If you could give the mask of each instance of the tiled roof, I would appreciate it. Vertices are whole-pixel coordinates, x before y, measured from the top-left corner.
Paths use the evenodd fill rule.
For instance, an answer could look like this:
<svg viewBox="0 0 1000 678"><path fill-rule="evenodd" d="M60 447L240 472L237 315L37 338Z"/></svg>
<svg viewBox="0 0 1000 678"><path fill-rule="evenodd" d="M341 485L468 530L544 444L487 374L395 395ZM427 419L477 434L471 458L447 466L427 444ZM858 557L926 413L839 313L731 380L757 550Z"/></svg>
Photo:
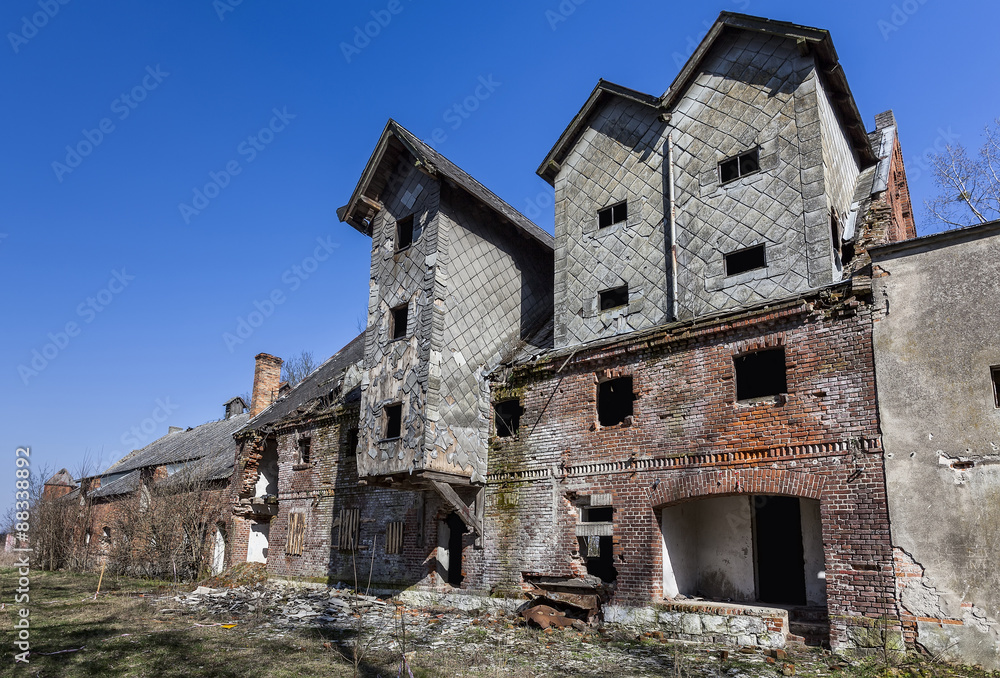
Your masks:
<svg viewBox="0 0 1000 678"><path fill-rule="evenodd" d="M225 447L234 452L233 434L244 426L249 420L249 414L240 414L227 419L211 422L189 429L164 436L110 466L102 475L117 473L143 468L183 462L208 456Z"/></svg>

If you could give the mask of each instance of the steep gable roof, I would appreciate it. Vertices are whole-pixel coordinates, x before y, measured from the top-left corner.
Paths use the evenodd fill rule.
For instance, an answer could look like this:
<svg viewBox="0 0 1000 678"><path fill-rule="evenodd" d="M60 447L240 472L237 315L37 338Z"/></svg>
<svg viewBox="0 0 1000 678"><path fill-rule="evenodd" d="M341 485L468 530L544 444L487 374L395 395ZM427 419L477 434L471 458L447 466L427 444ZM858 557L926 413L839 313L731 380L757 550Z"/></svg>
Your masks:
<svg viewBox="0 0 1000 678"><path fill-rule="evenodd" d="M348 203L336 211L340 219L366 235L372 235L368 218L383 207L377 199L387 183L401 153L406 152L415 158L416 165L423 171L431 175L444 177L492 210L505 222L510 224L522 233L550 250L554 247L554 238L497 196L452 162L415 136L394 120L390 118Z"/></svg>
<svg viewBox="0 0 1000 678"><path fill-rule="evenodd" d="M659 110L665 115L671 110L699 72L702 63L719 40L728 31L752 31L794 39L802 54L812 53L816 56L818 71L830 93L852 145L863 165L876 162L868 141L867 132L841 66L829 32L825 30L731 12L722 12L702 41L663 95L656 97L601 80L581 109L562 133L537 170L537 174L551 184L568 154L602 99L611 96L627 98Z"/></svg>

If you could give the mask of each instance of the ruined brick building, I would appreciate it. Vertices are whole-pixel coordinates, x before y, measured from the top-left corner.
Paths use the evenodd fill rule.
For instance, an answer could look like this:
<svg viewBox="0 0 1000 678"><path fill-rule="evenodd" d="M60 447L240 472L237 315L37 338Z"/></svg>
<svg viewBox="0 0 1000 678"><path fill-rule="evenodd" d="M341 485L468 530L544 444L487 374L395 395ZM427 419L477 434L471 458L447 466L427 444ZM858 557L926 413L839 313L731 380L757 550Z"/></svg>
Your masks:
<svg viewBox="0 0 1000 678"><path fill-rule="evenodd" d="M647 95L601 81L538 170L556 189L555 241L393 120L389 122L340 219L373 239L368 330L296 389L252 418L244 432L236 486L245 535L268 533L268 569L281 576L343 579L359 546L374 562L376 582L515 594L532 586L608 596L608 607L669 601L680 612L689 596L731 605L760 602L790 607L801 633L825 635L837 647L866 642L851 620L899 619L871 352L871 297L864 254L877 215L878 239L889 241L915 236L894 122L889 113L867 134L827 32L724 13L663 97ZM727 627L712 634L768 644L789 631L788 611L780 610L754 634Z"/></svg>
<svg viewBox="0 0 1000 678"><path fill-rule="evenodd" d="M258 354L251 412L234 432L237 447L231 483L232 517L225 536L226 564L259 560L276 577L332 583L370 575L375 589L522 597L528 592L559 600L602 602L605 618L656 626L672 637L779 646L795 636L841 650L920 643L950 624L972 649L998 633L994 576L985 571L970 584L976 605L960 589L961 552L980 565L1000 544L970 532L948 556L937 553L952 538L919 526L913 497L923 479L964 473L982 502L998 487L979 451L920 458L922 476L905 467L904 450L937 445L907 439L906 428L915 417L947 426L950 415L909 405L890 338L919 333L911 313L892 314L890 304L917 306L904 285L932 286L915 265L898 274L889 266L916 236L895 118L886 111L867 132L827 31L724 12L663 95L648 95L601 80L545 158L537 173L556 189L554 239L392 119L388 123L339 218L372 241L367 329L294 388L280 389L280 358ZM999 442L995 412L970 415L977 449ZM964 290L966 300L996 287L995 252ZM995 326L971 324L985 348L977 361L1000 366ZM970 500L945 485L937 490L960 511ZM930 375L939 337L921 357ZM924 245L947 259L954 243Z"/></svg>

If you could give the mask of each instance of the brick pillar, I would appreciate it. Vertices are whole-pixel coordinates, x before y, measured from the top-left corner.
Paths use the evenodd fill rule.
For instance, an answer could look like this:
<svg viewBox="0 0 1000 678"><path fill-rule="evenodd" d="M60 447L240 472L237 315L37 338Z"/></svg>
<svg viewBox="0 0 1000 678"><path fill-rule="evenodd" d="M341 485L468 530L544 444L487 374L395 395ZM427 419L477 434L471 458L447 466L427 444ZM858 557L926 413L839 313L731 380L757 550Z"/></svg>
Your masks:
<svg viewBox="0 0 1000 678"><path fill-rule="evenodd" d="M283 360L277 357L264 353L260 353L255 358L256 362L250 413L252 419L272 403L277 396Z"/></svg>

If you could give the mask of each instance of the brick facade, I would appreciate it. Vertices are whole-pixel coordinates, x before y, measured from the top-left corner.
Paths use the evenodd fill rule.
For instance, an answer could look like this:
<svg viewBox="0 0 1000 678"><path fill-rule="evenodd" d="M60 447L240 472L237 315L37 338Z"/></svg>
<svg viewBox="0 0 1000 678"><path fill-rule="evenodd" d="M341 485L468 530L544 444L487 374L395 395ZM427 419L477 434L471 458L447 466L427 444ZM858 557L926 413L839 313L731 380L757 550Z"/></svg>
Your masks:
<svg viewBox="0 0 1000 678"><path fill-rule="evenodd" d="M498 397L519 396L524 410L516 439L495 439L491 454L486 549L477 560L472 578L482 584L517 589L531 576L582 577L587 572L576 535L580 496L609 494L614 511L614 561L618 574L612 602L647 605L663 599L663 537L660 530L661 510L677 503L737 494L803 497L820 500L828 608L832 619L831 641L835 647L848 644L847 629L851 617L898 619L872 364L870 308L866 299L854 296L847 285L814 297L724 318L674 326L549 356L533 364L513 369L494 389ZM787 394L751 403L735 401L733 356L751 349L783 345L787 369ZM633 416L618 426L601 427L596 415L597 379L607 375L632 375L636 397Z"/></svg>

